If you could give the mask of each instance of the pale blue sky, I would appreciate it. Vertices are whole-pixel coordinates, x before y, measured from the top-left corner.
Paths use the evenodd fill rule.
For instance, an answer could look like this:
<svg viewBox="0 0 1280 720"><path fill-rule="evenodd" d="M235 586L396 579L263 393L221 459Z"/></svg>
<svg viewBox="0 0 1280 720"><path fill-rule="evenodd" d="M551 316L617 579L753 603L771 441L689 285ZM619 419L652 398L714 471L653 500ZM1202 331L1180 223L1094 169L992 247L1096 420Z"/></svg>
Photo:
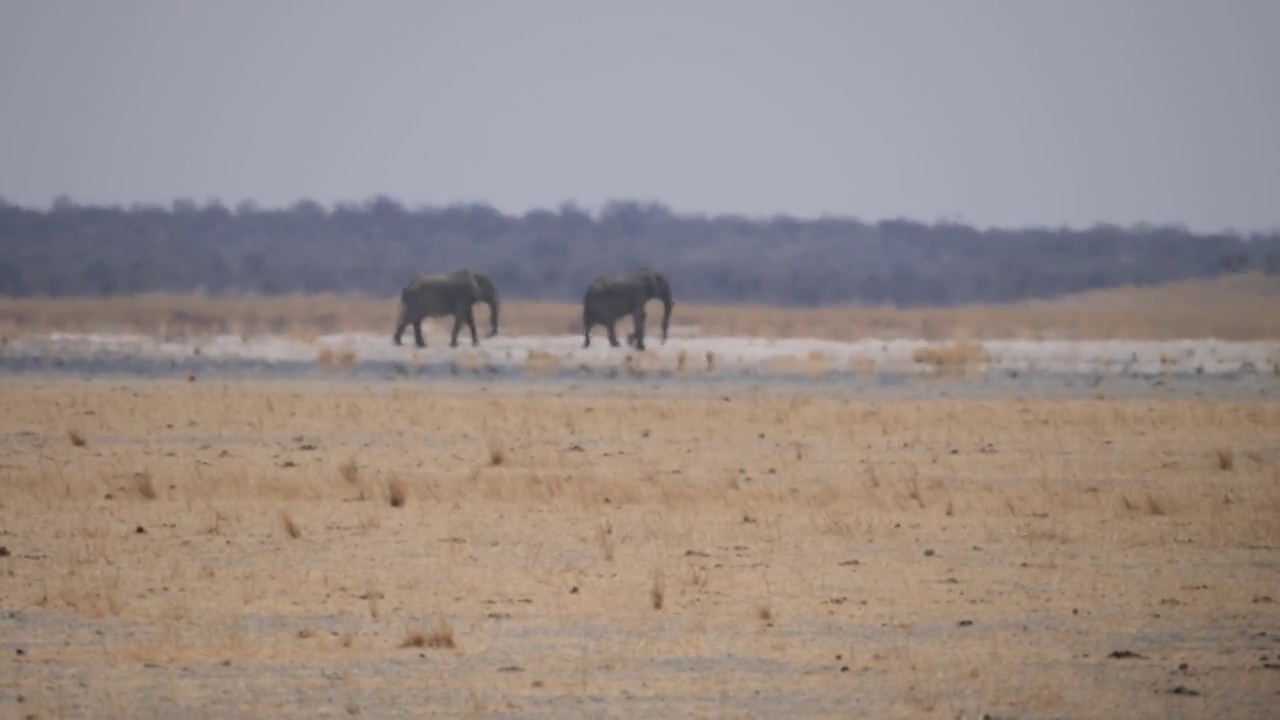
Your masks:
<svg viewBox="0 0 1280 720"><path fill-rule="evenodd" d="M1280 225L1280 1L1145 0L898 1L670 0L254 1L0 0L0 195L15 203L44 206L62 192L81 202L253 201L275 207L301 199L360 201L382 192L411 206L481 200L510 213L572 201L591 209L612 198L660 201L679 211L760 215L956 218L983 226L1182 222L1194 229L1263 229Z"/></svg>

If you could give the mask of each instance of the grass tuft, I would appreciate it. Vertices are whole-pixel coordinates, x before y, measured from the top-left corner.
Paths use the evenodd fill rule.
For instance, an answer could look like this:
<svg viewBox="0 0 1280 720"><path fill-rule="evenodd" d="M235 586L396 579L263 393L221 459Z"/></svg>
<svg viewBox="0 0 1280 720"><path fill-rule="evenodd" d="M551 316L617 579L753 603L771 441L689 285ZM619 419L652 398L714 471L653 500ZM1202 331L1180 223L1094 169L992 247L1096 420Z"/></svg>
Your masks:
<svg viewBox="0 0 1280 720"><path fill-rule="evenodd" d="M402 480L397 477L393 477L387 482L388 500L389 504L393 507L399 508L404 506L407 500L407 488Z"/></svg>
<svg viewBox="0 0 1280 720"><path fill-rule="evenodd" d="M494 436L490 436L488 440L488 458L490 466L500 466L505 460L505 452L499 439Z"/></svg>
<svg viewBox="0 0 1280 720"><path fill-rule="evenodd" d="M923 346L916 349L912 357L915 362L932 366L939 372L962 372L971 366L987 361L988 357L984 347L979 343L966 340L959 340L943 346Z"/></svg>
<svg viewBox="0 0 1280 720"><path fill-rule="evenodd" d="M1231 471L1234 467L1234 453L1230 448L1222 447L1216 448L1216 455L1219 469L1223 471Z"/></svg>
<svg viewBox="0 0 1280 720"><path fill-rule="evenodd" d="M447 649L452 649L456 647L453 628L449 624L442 616L438 616L434 627L429 630L418 628L409 631L400 647L407 647Z"/></svg>
<svg viewBox="0 0 1280 720"><path fill-rule="evenodd" d="M151 473L146 471L134 472L132 477L135 489L142 498L149 500L155 500L158 494Z"/></svg>
<svg viewBox="0 0 1280 720"><path fill-rule="evenodd" d="M338 469L340 477L348 483L354 486L359 484L359 467L354 458L351 458L341 464Z"/></svg>
<svg viewBox="0 0 1280 720"><path fill-rule="evenodd" d="M601 549L603 559L607 562L613 561L615 552L615 545L612 525L606 517L600 521L597 527L597 539Z"/></svg>
<svg viewBox="0 0 1280 720"><path fill-rule="evenodd" d="M83 447L87 444L87 440L83 434L76 428L70 428L67 432L69 439L73 446L78 447Z"/></svg>
<svg viewBox="0 0 1280 720"><path fill-rule="evenodd" d="M302 530L300 525L288 510L282 510L280 515L282 523L288 535L292 538L296 539L302 536Z"/></svg>
<svg viewBox="0 0 1280 720"><path fill-rule="evenodd" d="M1150 494L1148 494L1145 503L1145 509L1148 514L1154 516L1166 516L1166 511L1162 503L1157 498Z"/></svg>
<svg viewBox="0 0 1280 720"><path fill-rule="evenodd" d="M358 357L354 349L350 347L343 347L336 350L328 346L323 346L318 353L317 362L322 370L328 372L340 372L350 373L354 371L358 363Z"/></svg>
<svg viewBox="0 0 1280 720"><path fill-rule="evenodd" d="M552 374L559 368L561 361L561 357L554 353L534 348L530 348L527 352L526 359L526 367L531 374L542 376Z"/></svg>

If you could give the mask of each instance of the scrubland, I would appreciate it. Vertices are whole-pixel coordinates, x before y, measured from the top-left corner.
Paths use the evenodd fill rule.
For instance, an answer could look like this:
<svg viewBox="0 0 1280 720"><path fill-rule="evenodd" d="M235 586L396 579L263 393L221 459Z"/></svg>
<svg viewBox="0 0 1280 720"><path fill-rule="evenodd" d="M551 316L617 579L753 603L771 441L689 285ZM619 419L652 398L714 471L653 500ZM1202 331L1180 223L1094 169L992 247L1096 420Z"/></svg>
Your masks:
<svg viewBox="0 0 1280 720"><path fill-rule="evenodd" d="M1280 405L1259 400L1037 400L856 402L794 395L647 397L512 385L463 391L421 384L221 383L13 380L1 386L0 505L0 715L7 717L398 717L402 716L683 717L1268 717L1280 701Z"/></svg>
<svg viewBox="0 0 1280 720"><path fill-rule="evenodd" d="M677 304L673 324L707 335L773 338L806 337L841 341L890 337L932 340L1005 339L1156 340L1212 337L1227 340L1280 340L1280 314L1270 310L1280 305L1280 277L1253 273L1207 280L1191 280L1155 286L1121 288L1011 304L924 308L854 305L817 308L782 308L748 304L720 305L685 301L680 287L674 288ZM0 336L56 332L125 332L169 338L215 335L315 337L334 333L369 332L390 336L396 320L396 297L321 295L225 298L175 295L145 295L103 298L0 298ZM581 306L571 303L512 301L503 303L500 318L504 336L581 333ZM476 305L477 325L488 325L488 309ZM657 301L649 312L656 326Z"/></svg>

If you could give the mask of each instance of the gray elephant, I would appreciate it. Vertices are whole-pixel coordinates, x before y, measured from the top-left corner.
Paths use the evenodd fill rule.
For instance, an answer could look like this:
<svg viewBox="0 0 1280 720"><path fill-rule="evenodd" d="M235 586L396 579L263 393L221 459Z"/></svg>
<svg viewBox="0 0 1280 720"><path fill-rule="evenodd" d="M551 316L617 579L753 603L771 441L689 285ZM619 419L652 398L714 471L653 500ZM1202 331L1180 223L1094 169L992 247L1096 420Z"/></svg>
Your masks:
<svg viewBox="0 0 1280 720"><path fill-rule="evenodd" d="M489 304L491 311L491 337L498 332L498 301L496 291L491 280L483 274L465 268L450 274L423 275L416 278L403 288L401 295L400 313L393 340L396 345L401 345L401 337L406 326L413 325L415 342L418 347L427 347L420 323L427 317L454 316L450 347L456 347L458 335L464 323L469 327L473 346L479 344L472 307L477 301Z"/></svg>
<svg viewBox="0 0 1280 720"><path fill-rule="evenodd" d="M592 328L597 324L605 326L611 346L616 347L621 346L616 336L615 323L627 314L633 318L634 328L632 333L628 335L627 342L639 350L645 350L645 304L652 299L660 299L664 305L661 326L663 344L667 341L669 323L674 304L669 283L663 274L646 267L615 274L601 275L595 278L586 291L583 302L584 348L590 346Z"/></svg>
<svg viewBox="0 0 1280 720"><path fill-rule="evenodd" d="M490 330L487 337L492 337L498 334L499 328L499 300L497 291L494 284L489 276L481 272L465 268L455 271L451 276L456 277L473 277L482 291L477 301L484 303L490 308Z"/></svg>

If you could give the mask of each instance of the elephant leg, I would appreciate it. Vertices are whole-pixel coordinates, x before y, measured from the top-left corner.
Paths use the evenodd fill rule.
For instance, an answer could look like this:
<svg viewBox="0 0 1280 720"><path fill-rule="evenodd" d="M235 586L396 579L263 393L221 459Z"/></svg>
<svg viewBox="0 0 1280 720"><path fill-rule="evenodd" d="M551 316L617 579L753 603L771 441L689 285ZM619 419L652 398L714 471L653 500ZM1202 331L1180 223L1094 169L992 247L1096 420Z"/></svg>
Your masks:
<svg viewBox="0 0 1280 720"><path fill-rule="evenodd" d="M455 313L454 317L454 321L452 329L450 347L456 347L458 335L463 324L463 316L459 313Z"/></svg>
<svg viewBox="0 0 1280 720"><path fill-rule="evenodd" d="M619 347L621 343L619 341L616 334L616 321L609 321L606 325L609 344L613 347Z"/></svg>
<svg viewBox="0 0 1280 720"><path fill-rule="evenodd" d="M645 310L641 309L633 313L633 323L634 327L633 332L629 338L629 345L634 339L634 347L638 350L645 350L644 339L644 335L646 315Z"/></svg>
<svg viewBox="0 0 1280 720"><path fill-rule="evenodd" d="M469 307L465 315L465 321L471 334L471 343L473 347L478 346L479 342L474 317L474 313Z"/></svg>
<svg viewBox="0 0 1280 720"><path fill-rule="evenodd" d="M593 317L589 310L584 310L583 318L584 334L584 338L583 347L586 348L590 347L592 330L595 324Z"/></svg>
<svg viewBox="0 0 1280 720"><path fill-rule="evenodd" d="M423 332L421 318L413 323L414 337L416 346L420 348L425 348L427 345Z"/></svg>
<svg viewBox="0 0 1280 720"><path fill-rule="evenodd" d="M407 309L402 307L401 311L398 317L397 324L393 336L393 343L397 346L402 345L402 337L404 330L410 325L410 318L408 314Z"/></svg>

